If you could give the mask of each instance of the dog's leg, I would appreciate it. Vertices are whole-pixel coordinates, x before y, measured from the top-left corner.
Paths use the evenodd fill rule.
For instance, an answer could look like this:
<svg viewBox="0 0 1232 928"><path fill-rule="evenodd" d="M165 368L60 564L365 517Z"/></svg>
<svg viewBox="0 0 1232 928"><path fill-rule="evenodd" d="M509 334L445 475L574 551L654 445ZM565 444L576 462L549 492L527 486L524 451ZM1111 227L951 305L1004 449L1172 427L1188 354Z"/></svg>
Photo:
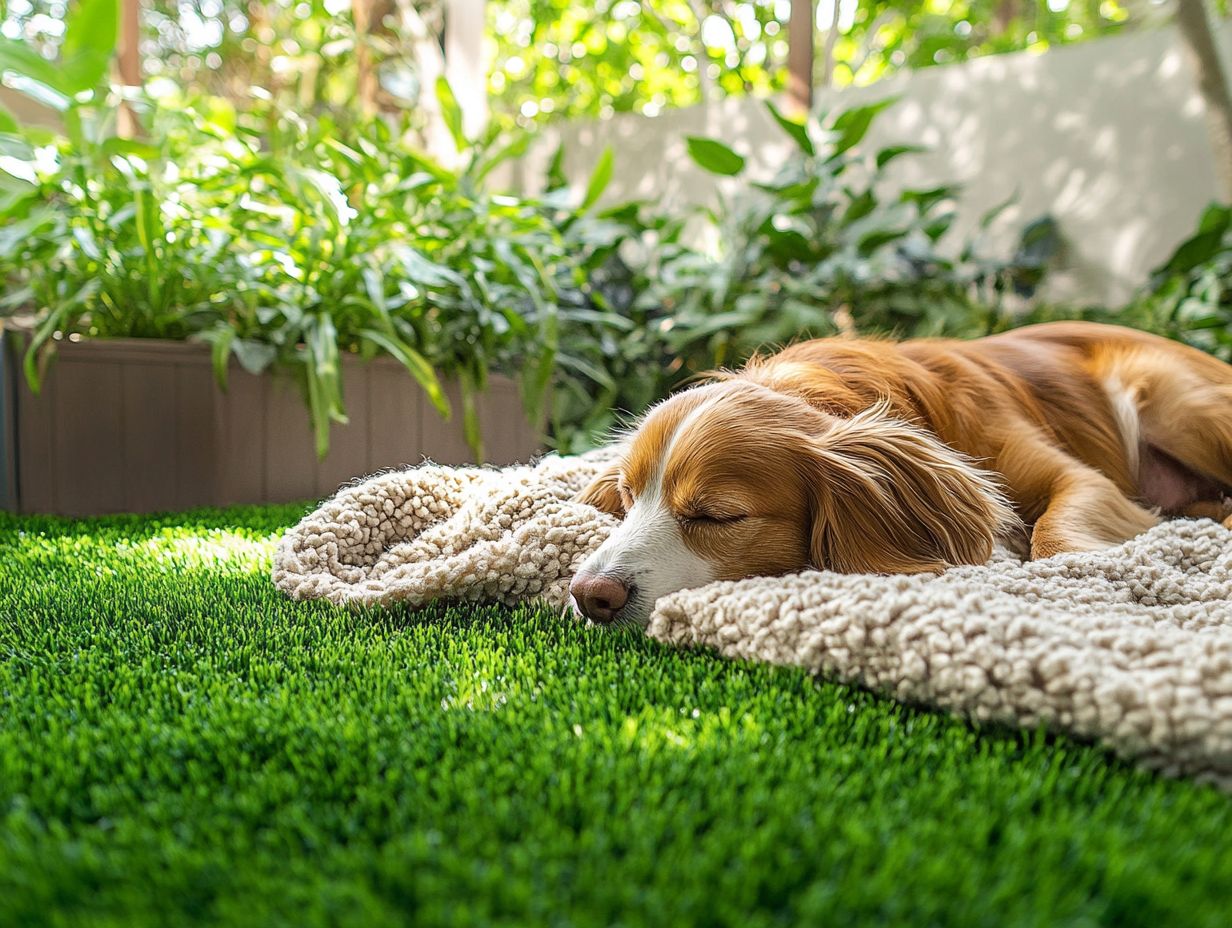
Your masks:
<svg viewBox="0 0 1232 928"><path fill-rule="evenodd" d="M1074 461L1074 465L1055 477L1044 512L1036 522L1032 532L1031 555L1036 559L1067 552L1096 550L1123 542L1149 529L1160 521L1160 517L1130 500L1105 476Z"/></svg>
<svg viewBox="0 0 1232 928"><path fill-rule="evenodd" d="M1159 516L1131 501L1112 480L1063 451L1040 433L1025 429L1008 439L996 464L1014 495L1014 502L1027 521L1034 520L1031 539L1031 556L1038 559L1061 553L1097 550L1124 542L1160 522Z"/></svg>
<svg viewBox="0 0 1232 928"><path fill-rule="evenodd" d="M1226 528L1232 529L1232 501L1227 500L1217 503L1211 502L1196 503L1186 507L1178 514L1183 517L1199 519L1204 518L1219 522Z"/></svg>
<svg viewBox="0 0 1232 928"><path fill-rule="evenodd" d="M1228 520L1232 518L1232 501L1226 500L1218 502L1211 501L1194 503L1184 507L1175 514L1183 518L1200 519L1208 519L1228 524Z"/></svg>
<svg viewBox="0 0 1232 928"><path fill-rule="evenodd" d="M1067 552L1098 550L1129 540L1160 522L1160 517L1129 500L1104 476L1090 469L1082 468L1085 472L1066 475L1054 489L1045 512L1036 522L1032 532L1031 555L1036 559Z"/></svg>

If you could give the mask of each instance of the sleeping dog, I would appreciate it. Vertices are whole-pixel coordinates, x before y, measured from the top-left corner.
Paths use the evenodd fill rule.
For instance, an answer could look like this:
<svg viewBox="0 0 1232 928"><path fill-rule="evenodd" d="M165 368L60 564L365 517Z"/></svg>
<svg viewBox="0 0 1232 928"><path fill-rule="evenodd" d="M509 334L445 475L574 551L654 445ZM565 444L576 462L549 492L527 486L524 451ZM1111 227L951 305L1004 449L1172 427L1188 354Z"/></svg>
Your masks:
<svg viewBox="0 0 1232 928"><path fill-rule="evenodd" d="M939 339L904 341L841 337L807 341L750 362L741 372L718 372L652 408L624 444L620 459L579 497L623 522L578 571L570 588L577 611L596 623L645 623L658 596L716 580L783 574L808 568L875 573L937 572L951 565L984 563L997 540L1028 536L1031 557L1095 550L1128 540L1168 516L1216 517L1232 528L1226 497L1232 490L1232 367L1192 348L1124 327L1073 322L1038 325L972 341Z"/></svg>

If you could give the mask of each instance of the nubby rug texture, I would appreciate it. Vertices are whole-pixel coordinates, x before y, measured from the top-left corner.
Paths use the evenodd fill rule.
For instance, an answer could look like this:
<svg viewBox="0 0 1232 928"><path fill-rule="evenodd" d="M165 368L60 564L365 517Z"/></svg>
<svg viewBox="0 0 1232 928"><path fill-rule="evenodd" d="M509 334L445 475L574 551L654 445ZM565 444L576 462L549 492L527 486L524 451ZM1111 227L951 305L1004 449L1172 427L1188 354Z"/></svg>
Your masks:
<svg viewBox="0 0 1232 928"><path fill-rule="evenodd" d="M1097 741L1115 752L1171 775L1189 775L1232 792L1232 532L1211 521L1166 522L1130 542L1104 552L1024 562L1003 549L985 566L956 568L938 576L844 575L824 572L716 583L659 599L647 630L651 636L674 645L711 647L728 657L791 665L978 719L1049 728ZM607 537L616 520L572 499L611 457L598 452L574 458L547 457L536 465L495 470L430 465L377 475L342 490L287 533L275 553L274 583L294 599L322 598L344 606L423 605L437 599L510 604L533 599L563 607L574 568Z"/></svg>

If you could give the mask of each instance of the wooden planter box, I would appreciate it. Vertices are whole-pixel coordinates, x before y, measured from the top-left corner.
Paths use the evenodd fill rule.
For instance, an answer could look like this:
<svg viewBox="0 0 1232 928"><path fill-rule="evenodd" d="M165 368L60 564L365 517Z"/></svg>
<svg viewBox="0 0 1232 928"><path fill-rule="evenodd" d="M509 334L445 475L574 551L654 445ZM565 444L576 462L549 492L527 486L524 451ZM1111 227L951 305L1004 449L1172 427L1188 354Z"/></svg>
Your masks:
<svg viewBox="0 0 1232 928"><path fill-rule="evenodd" d="M352 478L429 459L446 465L472 462L462 431L459 393L455 384L446 388L456 415L444 423L421 389L395 360L384 358L365 363L353 357L343 359L343 389L349 425L333 425L329 455L318 461L308 414L298 388L289 378L268 374L254 377L232 362L226 393L215 384L207 346L185 342L119 339L61 342L37 397L28 389L13 338L7 338L0 354L0 507L18 512L75 515L163 511L193 507L317 499L328 495ZM527 422L515 382L494 375L478 404L487 461L498 465L527 460L540 451L540 431Z"/></svg>

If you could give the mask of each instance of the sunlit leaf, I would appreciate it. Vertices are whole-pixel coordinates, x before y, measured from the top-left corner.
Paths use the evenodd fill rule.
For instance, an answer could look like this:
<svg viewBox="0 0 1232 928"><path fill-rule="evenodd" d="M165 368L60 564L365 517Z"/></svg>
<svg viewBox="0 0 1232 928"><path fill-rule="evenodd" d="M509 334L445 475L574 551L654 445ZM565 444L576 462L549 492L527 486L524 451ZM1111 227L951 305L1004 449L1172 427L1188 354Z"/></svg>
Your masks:
<svg viewBox="0 0 1232 928"><path fill-rule="evenodd" d="M80 0L71 6L65 18L65 32L61 49L62 71L74 92L96 88L106 76L117 42L119 18L119 5L117 0Z"/></svg>
<svg viewBox="0 0 1232 928"><path fill-rule="evenodd" d="M766 101L766 108L775 120L806 155L811 156L815 155L815 147L809 136L805 123L790 119L781 113L772 101Z"/></svg>
<svg viewBox="0 0 1232 928"><path fill-rule="evenodd" d="M875 117L881 112L895 103L899 98L895 96L874 103L845 110L834 121L830 129L835 133L831 158L836 158L859 144L867 133Z"/></svg>
<svg viewBox="0 0 1232 928"><path fill-rule="evenodd" d="M444 123L458 151L463 151L468 146L463 127L463 113L450 84L444 75L437 77L435 87L437 100L439 105Z"/></svg>
<svg viewBox="0 0 1232 928"><path fill-rule="evenodd" d="M686 140L688 154L697 165L711 173L729 176L737 174L742 170L745 164L745 159L723 143L707 138L688 136Z"/></svg>
<svg viewBox="0 0 1232 928"><path fill-rule="evenodd" d="M451 415L450 405L439 380L430 363L418 352L395 335L381 332L373 329L362 329L359 335L385 351L401 363L426 392L430 400L443 418L448 419Z"/></svg>
<svg viewBox="0 0 1232 928"><path fill-rule="evenodd" d="M879 150L876 156L876 165L880 170L901 156L928 152L928 147L916 145L895 145Z"/></svg>
<svg viewBox="0 0 1232 928"><path fill-rule="evenodd" d="M610 145L604 148L592 173L589 181L580 207L583 211L588 209L597 202L607 188L612 178L614 166L612 149Z"/></svg>

